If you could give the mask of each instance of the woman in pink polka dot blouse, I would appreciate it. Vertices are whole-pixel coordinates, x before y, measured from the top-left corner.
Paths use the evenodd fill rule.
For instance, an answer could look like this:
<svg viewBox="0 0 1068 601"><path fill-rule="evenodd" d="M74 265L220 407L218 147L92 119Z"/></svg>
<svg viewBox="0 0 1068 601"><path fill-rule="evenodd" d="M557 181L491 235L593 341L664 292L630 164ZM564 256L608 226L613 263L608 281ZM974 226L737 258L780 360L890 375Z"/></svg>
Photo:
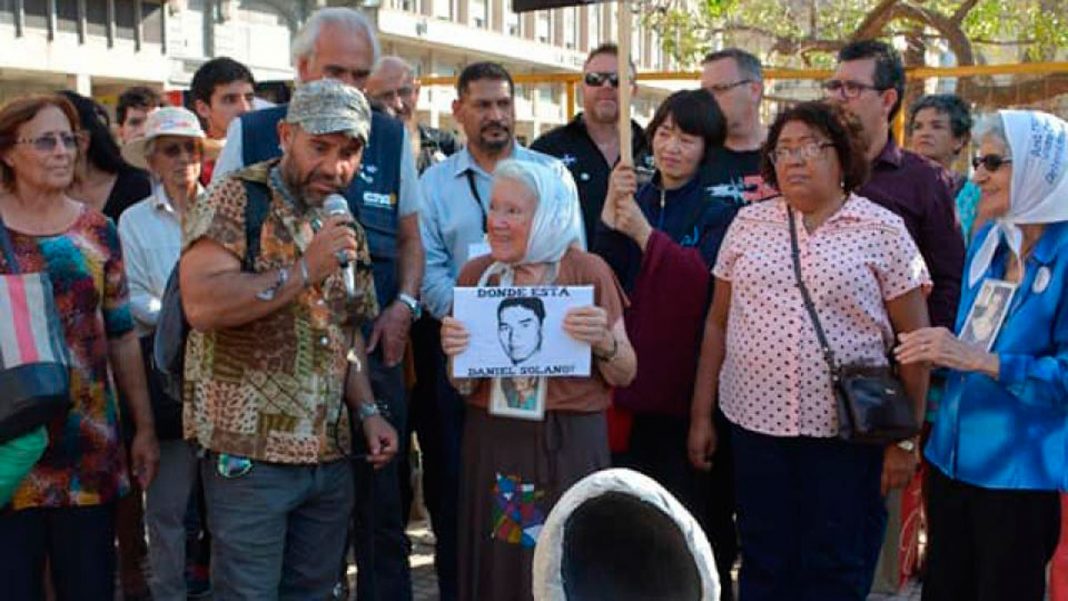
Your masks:
<svg viewBox="0 0 1068 601"><path fill-rule="evenodd" d="M905 485L918 463L915 444L884 448L840 441L831 377L794 276L790 227L796 228L801 272L838 363L885 364L896 333L912 331L929 324L924 296L931 281L924 261L899 217L852 192L865 181L869 168L855 119L825 102L802 103L781 113L769 131L763 166L765 180L780 189L782 197L742 209L729 229L716 261L713 305L706 322L688 444L691 462L702 467L715 460L716 436L711 417L717 401L731 424L739 531L742 545L741 598L747 600L864 600L870 587L886 524L884 496L889 488ZM902 366L899 373L921 419L928 382L926 365Z"/></svg>

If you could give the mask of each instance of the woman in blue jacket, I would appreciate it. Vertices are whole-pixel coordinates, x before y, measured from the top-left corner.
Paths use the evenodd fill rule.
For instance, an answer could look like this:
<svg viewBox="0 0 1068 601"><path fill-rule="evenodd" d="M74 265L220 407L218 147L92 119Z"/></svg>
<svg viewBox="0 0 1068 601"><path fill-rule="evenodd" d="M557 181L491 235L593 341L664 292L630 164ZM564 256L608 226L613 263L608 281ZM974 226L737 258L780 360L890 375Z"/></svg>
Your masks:
<svg viewBox="0 0 1068 601"><path fill-rule="evenodd" d="M658 481L699 517L714 547L721 578L728 582L737 551L732 514L731 478L724 440L711 476L699 476L689 462L687 448L690 409L705 316L711 297L711 270L725 233L740 206L733 198L718 196L703 176L711 153L723 145L727 123L713 97L704 90L683 90L670 95L658 108L646 130L656 167L652 181L639 186L634 168L621 163L612 171L604 211L591 249L605 259L621 282L630 301L624 319L628 335L640 357L636 378L630 386L615 390L611 428L614 465L638 470ZM701 485L714 490L707 511L701 507Z"/></svg>
<svg viewBox="0 0 1068 601"><path fill-rule="evenodd" d="M923 600L1042 600L1044 595L1045 569L1056 544L1061 519L1057 491L1068 488L1068 213L1068 122L1037 111L1000 111L978 129L981 144L974 177L988 213L997 218L977 232L966 264L957 327L959 338L943 328L929 328L902 335L896 357L905 364L925 361L952 369L925 455L932 465L928 483L928 567L923 590Z"/></svg>

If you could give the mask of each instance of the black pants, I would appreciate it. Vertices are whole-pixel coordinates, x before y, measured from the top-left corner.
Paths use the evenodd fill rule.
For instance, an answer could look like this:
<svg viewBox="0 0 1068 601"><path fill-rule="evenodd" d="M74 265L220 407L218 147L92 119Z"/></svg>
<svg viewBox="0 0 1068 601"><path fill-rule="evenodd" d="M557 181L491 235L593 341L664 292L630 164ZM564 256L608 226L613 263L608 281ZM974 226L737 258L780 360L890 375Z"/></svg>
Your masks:
<svg viewBox="0 0 1068 601"><path fill-rule="evenodd" d="M984 489L951 479L932 465L927 480L927 506L928 528L927 568L922 597L923 601L1042 601L1045 589L1046 566L1052 557L1059 536L1060 518L1059 498L1056 492Z"/></svg>
<svg viewBox="0 0 1068 601"><path fill-rule="evenodd" d="M66 508L28 509L0 515L0 596L9 601L44 601L43 575L46 558L50 563L52 579L58 601L114 601L116 559L114 543L116 510L113 502L105 505Z"/></svg>
<svg viewBox="0 0 1068 601"><path fill-rule="evenodd" d="M360 457L354 461L355 498L353 526L353 549L357 567L357 597L362 601L408 601L412 599L412 590L409 560L411 545L405 532L406 514L402 507L402 494L398 473L398 461L407 461L408 446L402 434L406 432L407 410L402 370L400 366L389 368L384 366L380 348L368 359L370 380L376 401L383 406L384 415L398 433L399 445L397 457L381 469L375 470ZM360 424L353 419L354 450L358 453L366 453L366 445Z"/></svg>
<svg viewBox="0 0 1068 601"><path fill-rule="evenodd" d="M731 601L733 594L731 583L731 569L738 553L737 536L733 520L734 500L728 426L717 426L719 441L712 473L708 475L696 471L689 462L687 447L689 419L684 417L649 414L635 414L627 451L612 456L613 465L638 471L654 479L676 497L694 516L705 531L713 550L721 583L720 601Z"/></svg>
<svg viewBox="0 0 1068 601"><path fill-rule="evenodd" d="M738 524L742 548L739 597L744 601L863 601L868 597L888 517L879 487L883 464L883 448L872 445L857 445L826 438L770 436L734 426L731 432L734 454Z"/></svg>
<svg viewBox="0 0 1068 601"><path fill-rule="evenodd" d="M423 455L423 494L435 536L435 562L440 601L454 601L457 597L457 541L460 458L465 406L462 398L450 384L446 374L447 363L440 344L440 322L432 317L426 316L413 325L411 334L416 371L416 384L412 392L411 418Z"/></svg>

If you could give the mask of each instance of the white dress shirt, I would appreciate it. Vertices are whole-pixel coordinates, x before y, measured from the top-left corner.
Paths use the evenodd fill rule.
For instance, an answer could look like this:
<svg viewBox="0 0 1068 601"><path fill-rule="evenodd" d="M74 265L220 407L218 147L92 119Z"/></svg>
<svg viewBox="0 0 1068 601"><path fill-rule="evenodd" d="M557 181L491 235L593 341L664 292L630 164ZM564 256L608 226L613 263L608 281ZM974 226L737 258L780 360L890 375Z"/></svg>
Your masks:
<svg viewBox="0 0 1068 601"><path fill-rule="evenodd" d="M153 186L153 194L128 208L120 217L118 229L123 252L124 262L130 294L130 303L138 337L153 333L161 306L162 295L169 277L180 256L181 244L181 220L161 183L155 182ZM198 185L197 196L204 191Z"/></svg>

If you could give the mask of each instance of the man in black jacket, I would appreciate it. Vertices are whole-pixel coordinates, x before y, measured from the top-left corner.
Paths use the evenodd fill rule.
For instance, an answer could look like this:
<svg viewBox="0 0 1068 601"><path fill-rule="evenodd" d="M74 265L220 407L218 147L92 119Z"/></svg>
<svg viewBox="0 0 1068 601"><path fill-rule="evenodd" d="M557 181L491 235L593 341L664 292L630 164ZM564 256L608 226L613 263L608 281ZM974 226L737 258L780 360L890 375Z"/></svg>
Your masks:
<svg viewBox="0 0 1068 601"><path fill-rule="evenodd" d="M622 80L618 72L618 47L612 43L605 43L592 50L588 56L583 67L582 96L583 111L567 124L554 129L535 140L530 148L559 158L571 172L578 189L588 243L593 239L596 225L599 221L607 192L609 175L620 157L620 139L618 125L620 107L618 90L620 85L630 85L636 89L633 77L636 68L631 62L629 75ZM642 128L632 120L632 148L635 165L639 170L653 168Z"/></svg>

